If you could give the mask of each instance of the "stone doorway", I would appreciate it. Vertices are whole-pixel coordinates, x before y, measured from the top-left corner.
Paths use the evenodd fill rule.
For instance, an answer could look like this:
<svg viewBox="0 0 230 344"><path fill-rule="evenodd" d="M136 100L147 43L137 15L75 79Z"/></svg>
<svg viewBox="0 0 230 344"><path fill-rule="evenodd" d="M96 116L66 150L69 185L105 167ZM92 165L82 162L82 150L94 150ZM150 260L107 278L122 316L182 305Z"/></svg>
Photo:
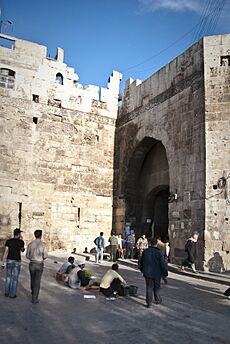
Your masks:
<svg viewBox="0 0 230 344"><path fill-rule="evenodd" d="M131 222L131 226L135 231L138 238L143 232L148 237L160 235L164 241L168 236L168 207L169 185L169 166L165 148L161 141L150 138L145 138L136 149L129 163L126 181L125 195L126 209L126 222Z"/></svg>

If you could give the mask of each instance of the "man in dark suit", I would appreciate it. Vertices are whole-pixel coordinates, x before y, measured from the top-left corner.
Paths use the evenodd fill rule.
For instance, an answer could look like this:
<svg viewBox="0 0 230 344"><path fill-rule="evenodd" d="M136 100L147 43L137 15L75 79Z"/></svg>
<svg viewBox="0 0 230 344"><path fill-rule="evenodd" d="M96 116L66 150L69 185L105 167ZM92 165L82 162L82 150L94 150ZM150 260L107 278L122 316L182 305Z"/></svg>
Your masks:
<svg viewBox="0 0 230 344"><path fill-rule="evenodd" d="M157 246L157 240L155 237L154 239L150 239L149 248L144 251L141 260L140 265L140 269L144 276L146 281L146 300L147 308L149 308L152 303L153 297L154 292L154 297L156 304L159 304L163 301L159 293L160 287L161 278L167 276L168 272L163 255L160 250Z"/></svg>

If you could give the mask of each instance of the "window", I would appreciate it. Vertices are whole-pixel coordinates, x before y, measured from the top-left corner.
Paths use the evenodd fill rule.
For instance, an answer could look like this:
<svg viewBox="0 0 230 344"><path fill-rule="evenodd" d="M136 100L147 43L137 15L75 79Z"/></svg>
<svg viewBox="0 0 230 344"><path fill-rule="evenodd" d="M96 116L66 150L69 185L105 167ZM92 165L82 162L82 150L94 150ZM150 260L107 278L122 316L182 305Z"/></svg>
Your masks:
<svg viewBox="0 0 230 344"><path fill-rule="evenodd" d="M37 95L33 94L32 97L33 101L37 103L39 103L39 95Z"/></svg>
<svg viewBox="0 0 230 344"><path fill-rule="evenodd" d="M14 88L15 76L15 72L12 70L4 68L0 68L0 87L12 89Z"/></svg>
<svg viewBox="0 0 230 344"><path fill-rule="evenodd" d="M34 124L38 124L38 118L37 117L33 117L33 122Z"/></svg>
<svg viewBox="0 0 230 344"><path fill-rule="evenodd" d="M221 66L230 66L230 55L225 55L227 56L221 56Z"/></svg>
<svg viewBox="0 0 230 344"><path fill-rule="evenodd" d="M56 82L61 85L63 85L63 77L61 73L57 73L56 76Z"/></svg>

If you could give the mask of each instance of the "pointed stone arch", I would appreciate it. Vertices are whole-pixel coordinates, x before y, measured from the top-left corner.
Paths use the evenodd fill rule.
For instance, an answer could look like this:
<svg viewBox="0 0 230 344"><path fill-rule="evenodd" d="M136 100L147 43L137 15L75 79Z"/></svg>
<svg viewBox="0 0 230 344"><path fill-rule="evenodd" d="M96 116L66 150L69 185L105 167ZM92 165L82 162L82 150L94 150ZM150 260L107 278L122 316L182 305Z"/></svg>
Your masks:
<svg viewBox="0 0 230 344"><path fill-rule="evenodd" d="M168 206L169 184L169 166L165 147L164 146L161 141L150 137L145 137L134 150L129 161L127 174L125 184L125 218L126 222L131 222L132 229L135 229L137 236L138 236L143 232L149 237L153 235L161 235L164 240L168 235Z"/></svg>

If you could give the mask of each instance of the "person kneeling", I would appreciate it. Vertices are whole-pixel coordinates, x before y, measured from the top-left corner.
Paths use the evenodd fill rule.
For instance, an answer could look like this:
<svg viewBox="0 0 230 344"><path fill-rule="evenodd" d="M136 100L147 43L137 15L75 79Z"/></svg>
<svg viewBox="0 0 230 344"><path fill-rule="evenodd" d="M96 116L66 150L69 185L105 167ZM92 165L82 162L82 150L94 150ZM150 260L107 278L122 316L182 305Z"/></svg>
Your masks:
<svg viewBox="0 0 230 344"><path fill-rule="evenodd" d="M71 271L68 277L68 283L71 288L75 289L79 288L83 289L88 286L90 281L90 277L86 275L84 270L85 266L85 261L84 259L77 261L77 266Z"/></svg>
<svg viewBox="0 0 230 344"><path fill-rule="evenodd" d="M115 264L113 264L111 269L106 272L101 281L100 288L100 292L101 292L107 297L115 296L117 294L122 296L124 293L124 286L126 286L126 283L124 279L119 275L118 270L119 266L116 262Z"/></svg>

